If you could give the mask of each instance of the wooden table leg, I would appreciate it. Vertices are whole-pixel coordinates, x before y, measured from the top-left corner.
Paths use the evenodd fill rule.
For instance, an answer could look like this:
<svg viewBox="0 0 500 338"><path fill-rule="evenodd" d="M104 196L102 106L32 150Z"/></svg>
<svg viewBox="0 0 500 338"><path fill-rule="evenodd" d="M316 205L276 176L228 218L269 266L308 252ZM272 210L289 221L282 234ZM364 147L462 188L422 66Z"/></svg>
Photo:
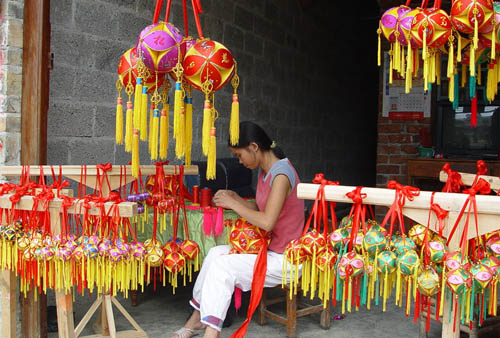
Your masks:
<svg viewBox="0 0 500 338"><path fill-rule="evenodd" d="M131 304L133 307L137 306L137 299L138 291L136 290L131 290L129 291L131 298Z"/></svg>
<svg viewBox="0 0 500 338"><path fill-rule="evenodd" d="M2 325L1 336L5 338L16 338L16 295L17 291L16 286L16 278L15 274L9 270L1 270L1 282L2 294L1 292L2 305L1 309L2 313Z"/></svg>
<svg viewBox="0 0 500 338"><path fill-rule="evenodd" d="M61 291L56 291L55 293L57 308L58 333L60 338L73 338L75 335L74 323L73 314L73 305L71 293L66 294Z"/></svg>
<svg viewBox="0 0 500 338"><path fill-rule="evenodd" d="M40 329L40 301L39 296L43 296L40 294L36 294L38 291L34 289L30 289L28 292L26 297L21 296L21 311L22 323L21 330L23 337L28 338L38 338Z"/></svg>

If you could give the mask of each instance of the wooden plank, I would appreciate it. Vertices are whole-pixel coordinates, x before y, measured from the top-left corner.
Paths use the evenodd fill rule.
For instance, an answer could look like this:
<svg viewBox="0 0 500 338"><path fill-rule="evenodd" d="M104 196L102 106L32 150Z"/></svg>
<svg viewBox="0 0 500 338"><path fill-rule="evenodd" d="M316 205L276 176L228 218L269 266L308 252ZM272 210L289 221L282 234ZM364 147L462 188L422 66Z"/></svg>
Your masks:
<svg viewBox="0 0 500 338"><path fill-rule="evenodd" d="M111 299L113 303L127 320L128 320L137 331L143 331L141 327L138 324L126 310L116 299L115 297L111 297Z"/></svg>
<svg viewBox="0 0 500 338"><path fill-rule="evenodd" d="M107 295L104 295L104 305L105 305L107 321L109 329L109 333L111 338L116 338L116 330L112 305L111 299L109 294L105 294Z"/></svg>
<svg viewBox="0 0 500 338"><path fill-rule="evenodd" d="M121 217L133 217L137 215L137 203L133 202L122 202L118 204L111 202L103 203L106 214L112 206L118 205L119 211ZM32 210L34 201L33 196L23 196L14 208L21 210ZM72 206L68 208L68 213L75 214L84 214L84 209L83 204L85 200L75 200L75 202ZM13 194L8 194L0 196L0 208L5 208L9 209L13 206L10 198ZM55 198L49 203L49 208L55 208L56 210L60 210L62 205L63 199ZM95 202L90 202L91 209L88 210L89 215L99 215L100 211L97 207ZM38 210L41 211L45 210L43 205L39 205Z"/></svg>
<svg viewBox="0 0 500 338"><path fill-rule="evenodd" d="M75 337L78 337L81 333L95 312L102 303L103 301L103 297L99 295L87 312L81 320L75 330Z"/></svg>
<svg viewBox="0 0 500 338"><path fill-rule="evenodd" d="M77 177L78 182L80 179L82 165L63 165L62 170L63 176L69 177L70 176ZM23 166L0 166L0 175L7 176L18 176L22 173ZM111 169L105 173L109 176L121 176L120 167L124 167L128 177L131 176L131 166L127 165L113 165ZM156 166L152 165L141 165L141 175L154 175L156 172ZM163 167L165 174L172 175L179 172L179 166L175 165L164 165ZM188 167L184 167L184 175L198 175L199 173L198 166L194 165ZM97 169L96 165L87 165L87 179L91 177L97 176ZM45 165L43 168L44 173L47 174L51 173L51 167L57 175L59 172L59 166L53 166ZM40 173L40 167L36 165L33 165L29 167L31 176L38 176Z"/></svg>
<svg viewBox="0 0 500 338"><path fill-rule="evenodd" d="M492 189L493 190L497 192L500 190L500 178L494 176L480 175L479 177L487 181L490 185ZM465 173L459 172L460 175L463 183L468 186L472 186L472 184L476 176L475 174ZM441 182L446 182L448 178L448 176L446 172L442 171L441 170L439 178Z"/></svg>
<svg viewBox="0 0 500 338"><path fill-rule="evenodd" d="M15 273L8 270L1 270L1 280L2 294L1 292L2 305L1 309L2 313L2 328L1 333L3 338L16 338L16 293L17 291L16 284L17 286Z"/></svg>
<svg viewBox="0 0 500 338"><path fill-rule="evenodd" d="M116 337L119 338L148 338L147 334L143 332L139 332L134 330L128 330L124 331L120 331L116 333ZM100 334L95 334L97 335L92 335L81 337L82 338L100 338L104 337Z"/></svg>
<svg viewBox="0 0 500 338"><path fill-rule="evenodd" d="M500 222L500 197L494 196L478 195L476 197L478 212L479 234L476 234L475 227L475 219L471 217L469 224L468 238L472 238L498 229ZM406 201L402 212L407 216L426 225L432 193L434 192L426 191L421 191L419 195L415 197L413 201ZM459 213L469 195L464 194L436 192L434 196L434 203L439 204L444 210ZM393 203L395 196L395 190L379 188L368 188L363 188L361 192L368 196L362 202L366 204L389 206ZM352 203L352 200L346 197L347 193L357 188L353 186L325 186L325 196L326 200L348 203ZM298 198L314 200L316 196L319 185L313 184L300 183L298 186L297 194ZM444 221L448 232L456 220L449 217ZM437 220L433 212L431 218L431 227L435 230ZM461 222L466 222L464 217Z"/></svg>

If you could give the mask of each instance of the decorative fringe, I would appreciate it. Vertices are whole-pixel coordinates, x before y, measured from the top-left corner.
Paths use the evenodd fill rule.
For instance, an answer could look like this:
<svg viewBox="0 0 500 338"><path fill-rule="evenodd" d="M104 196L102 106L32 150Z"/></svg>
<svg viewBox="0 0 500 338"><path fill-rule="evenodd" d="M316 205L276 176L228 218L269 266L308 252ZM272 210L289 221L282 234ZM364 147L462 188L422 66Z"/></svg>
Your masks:
<svg viewBox="0 0 500 338"><path fill-rule="evenodd" d="M454 73L454 45L453 47L454 38L452 34L449 38L448 60L447 69L447 76L450 80L453 77Z"/></svg>
<svg viewBox="0 0 500 338"><path fill-rule="evenodd" d="M424 79L424 89L426 92L428 88L429 74L429 60L427 45L427 28L428 24L426 20L423 24L424 25L423 36L423 43L422 56L424 63L423 77Z"/></svg>
<svg viewBox="0 0 500 338"><path fill-rule="evenodd" d="M153 122L154 108L152 105L150 110L149 117L149 130L152 131L153 127ZM151 147L153 142L152 138L153 134L151 133L149 133L148 140L148 151L150 155L151 153Z"/></svg>
<svg viewBox="0 0 500 338"><path fill-rule="evenodd" d="M192 115L193 111L192 106L192 99L190 91L188 89L188 94L185 99L186 100L185 105L185 161L185 165L190 167L191 163L192 140Z"/></svg>
<svg viewBox="0 0 500 338"><path fill-rule="evenodd" d="M208 152L207 157L207 164L206 177L208 180L215 179L216 177L216 128L212 126L210 130L210 143Z"/></svg>
<svg viewBox="0 0 500 338"><path fill-rule="evenodd" d="M392 86L393 80L393 71L392 73L393 65L393 54L392 45L391 48L389 52L390 59L389 64L389 84L391 84Z"/></svg>
<svg viewBox="0 0 500 338"><path fill-rule="evenodd" d="M490 60L495 60L496 56L496 27L497 23L495 19L493 17L492 21L493 31L492 29L491 36L492 34L491 41L491 45L492 43L491 50Z"/></svg>
<svg viewBox="0 0 500 338"><path fill-rule="evenodd" d="M475 60L475 50L471 44L469 51L469 62L470 74L471 76L475 76L476 75Z"/></svg>
<svg viewBox="0 0 500 338"><path fill-rule="evenodd" d="M231 111L230 124L230 128L229 132L230 136L230 141L231 145L236 145L239 141L239 105L238 98L237 89L239 85L239 77L237 73L237 67L235 63L235 73L231 81L232 86L234 91L233 93Z"/></svg>
<svg viewBox="0 0 500 338"><path fill-rule="evenodd" d="M478 64L477 75L477 83L478 85L482 85L482 68L481 64Z"/></svg>
<svg viewBox="0 0 500 338"><path fill-rule="evenodd" d="M150 130L151 148L151 159L153 160L157 160L158 158L158 137L159 125L160 121L159 110L155 107L153 117L152 130Z"/></svg>
<svg viewBox="0 0 500 338"><path fill-rule="evenodd" d="M211 214L209 209L205 209L203 213L203 231L206 236L212 235L213 223L212 215Z"/></svg>
<svg viewBox="0 0 500 338"><path fill-rule="evenodd" d="M462 64L461 75L461 86L462 88L465 87L466 81L466 65L464 64Z"/></svg>
<svg viewBox="0 0 500 338"><path fill-rule="evenodd" d="M407 60L406 71L405 88L405 92L407 95L410 91L412 87L412 78L413 58L413 52L411 48L411 44L409 40L408 42L407 49Z"/></svg>
<svg viewBox="0 0 500 338"><path fill-rule="evenodd" d="M236 287L235 287L234 291L235 301L235 309L237 313L240 308L241 308L242 300L242 291L240 288Z"/></svg>
<svg viewBox="0 0 500 338"><path fill-rule="evenodd" d="M142 102L142 78L138 77L136 81L136 84L134 96L134 108L133 123L133 127L137 129L139 129L141 120L140 118Z"/></svg>
<svg viewBox="0 0 500 338"><path fill-rule="evenodd" d="M127 152L131 152L132 150L132 144L133 116L132 103L129 99L129 101L127 101L126 120L125 133L125 151Z"/></svg>
<svg viewBox="0 0 500 338"><path fill-rule="evenodd" d="M454 88L455 94L454 92L453 108L454 110L458 109L459 101L459 76L457 71L455 71L454 78Z"/></svg>
<svg viewBox="0 0 500 338"><path fill-rule="evenodd" d="M218 207L217 210L216 222L215 227L215 236L220 236L223 232L223 228L224 228L223 224L224 220L223 210L222 207Z"/></svg>
<svg viewBox="0 0 500 338"><path fill-rule="evenodd" d="M123 144L123 111L122 98L118 96L117 101L116 111L116 115L115 130L116 128L115 135L115 140L116 144Z"/></svg>
<svg viewBox="0 0 500 338"><path fill-rule="evenodd" d="M145 86L143 86L142 90L141 101L142 99L141 106L141 114L140 119L141 117L140 132L140 138L143 142L148 140L147 134L148 136L148 120L147 116L148 110L148 101L147 92L148 88Z"/></svg>
<svg viewBox="0 0 500 338"><path fill-rule="evenodd" d="M169 104L167 103L166 105L165 103L161 112L160 123L160 153L159 155L161 159L166 159L167 157L168 149L169 127L169 118L168 114L169 108Z"/></svg>
<svg viewBox="0 0 500 338"><path fill-rule="evenodd" d="M477 50L478 46L478 23L477 16L479 13L479 11L476 6L478 5L475 2L474 4L473 14L474 16L474 28L473 45L473 49L474 51ZM472 75L474 75L473 73Z"/></svg>
<svg viewBox="0 0 500 338"><path fill-rule="evenodd" d="M183 104L182 91L181 86L181 82L177 81L175 86L174 107L174 118L173 139L177 139L179 131L180 125L180 117L181 107Z"/></svg>
<svg viewBox="0 0 500 338"><path fill-rule="evenodd" d="M210 101L207 96L205 100L204 105L203 115L202 132L202 151L203 155L208 156L209 149L210 143L210 130L212 123L212 116L211 105Z"/></svg>
<svg viewBox="0 0 500 338"><path fill-rule="evenodd" d="M180 106L180 110L178 118L178 126L176 142L175 149L176 157L180 159L184 156L185 152L185 143L184 145L185 137L185 117L184 106L183 102Z"/></svg>
<svg viewBox="0 0 500 338"><path fill-rule="evenodd" d="M377 57L377 65L380 66L381 66L381 34L382 32L380 28L377 29L378 38L378 42Z"/></svg>
<svg viewBox="0 0 500 338"><path fill-rule="evenodd" d="M132 176L137 177L139 176L139 131L135 128L134 127L132 134L133 134L132 147L132 169L131 167L132 172Z"/></svg>

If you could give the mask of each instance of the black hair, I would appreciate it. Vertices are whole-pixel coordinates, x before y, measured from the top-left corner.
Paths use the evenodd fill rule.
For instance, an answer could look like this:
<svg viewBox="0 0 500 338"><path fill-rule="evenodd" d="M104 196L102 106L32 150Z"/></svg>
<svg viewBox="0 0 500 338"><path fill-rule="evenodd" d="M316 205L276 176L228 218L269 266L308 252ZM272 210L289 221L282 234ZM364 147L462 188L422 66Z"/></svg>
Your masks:
<svg viewBox="0 0 500 338"><path fill-rule="evenodd" d="M253 122L249 121L242 121L239 125L239 142L235 145L231 145L229 140L229 146L233 148L245 148L250 145L250 143L254 142L258 145L261 150L267 151L272 150L275 156L281 159L286 157L284 153L281 148L275 145L271 148L273 142L267 134L260 126Z"/></svg>

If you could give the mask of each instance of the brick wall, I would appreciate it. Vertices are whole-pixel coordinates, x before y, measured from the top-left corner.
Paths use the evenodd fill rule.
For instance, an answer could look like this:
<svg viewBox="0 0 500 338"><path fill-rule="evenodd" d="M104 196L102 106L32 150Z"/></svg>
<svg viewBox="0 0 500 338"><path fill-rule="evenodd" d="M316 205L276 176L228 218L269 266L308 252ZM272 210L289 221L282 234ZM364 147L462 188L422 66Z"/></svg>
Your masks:
<svg viewBox="0 0 500 338"><path fill-rule="evenodd" d="M377 186L385 186L389 180L395 180L403 184L408 184L407 179L407 160L418 157L418 148L420 145L420 140L419 129L430 129L430 118L426 118L421 121L411 121L407 122L395 121L390 120L379 113L378 124L377 161Z"/></svg>
<svg viewBox="0 0 500 338"><path fill-rule="evenodd" d="M239 91L241 119L254 121L262 125L284 150L297 168L303 181L311 180L315 173L321 172L346 184L375 185L377 72L375 64L367 61L365 49L376 50L376 16L378 8L375 2L358 11L338 10L340 5L326 1L317 1L312 8L303 9L299 1L277 0L203 0L202 24L205 35L226 45L237 59L241 83ZM54 54L54 68L51 73L51 83L48 128L48 163L59 164L102 163L127 163L131 155L124 152L123 147L114 145L114 119L116 68L120 55L135 44L138 33L151 22L154 0L68 0L51 2L51 49ZM220 117L217 121L218 135L217 157L231 156L227 147L229 115L232 88L227 86L216 95L216 102ZM194 131L193 160L202 160L200 147L202 96L197 93L194 97ZM181 1L173 1L171 20L177 27L181 27ZM149 164L146 148L141 147L141 163ZM195 28L190 15L190 31L195 35ZM172 143L168 154L173 154Z"/></svg>
<svg viewBox="0 0 500 338"><path fill-rule="evenodd" d="M24 0L2 0L0 3L0 147L0 165L20 165L20 134L22 75L23 20L23 16ZM21 336L21 320L19 298L17 301L17 319L16 336ZM0 299L4 299L2 292L0 287ZM2 325L2 318L0 315L0 328ZM0 177L2 182L4 178Z"/></svg>
<svg viewBox="0 0 500 338"><path fill-rule="evenodd" d="M3 147L0 150L0 165L19 165L20 161L20 133L22 76L22 57L23 35L23 0L17 1L2 1L0 9L0 101L0 143Z"/></svg>

